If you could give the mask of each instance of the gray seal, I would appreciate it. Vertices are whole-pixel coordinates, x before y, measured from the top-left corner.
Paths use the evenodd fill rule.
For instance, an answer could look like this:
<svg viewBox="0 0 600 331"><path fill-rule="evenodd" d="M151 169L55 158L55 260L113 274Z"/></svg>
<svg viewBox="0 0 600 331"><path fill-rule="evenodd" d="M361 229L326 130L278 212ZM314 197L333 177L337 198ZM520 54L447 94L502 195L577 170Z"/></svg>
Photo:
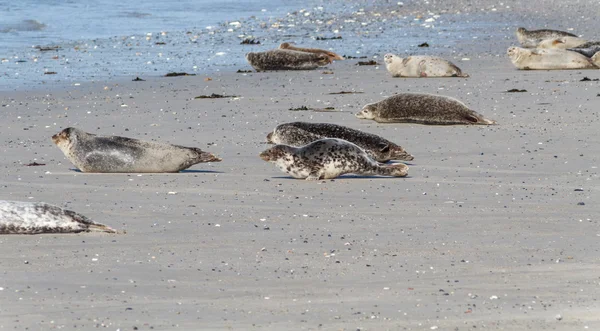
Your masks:
<svg viewBox="0 0 600 331"><path fill-rule="evenodd" d="M53 233L105 232L108 233L117 233L114 229L102 224L94 222L84 216L73 211L64 209L57 206L44 203L25 202L0 200L0 234L30 234Z"/></svg>
<svg viewBox="0 0 600 331"><path fill-rule="evenodd" d="M286 42L279 45L279 49L284 49L297 51L304 52L319 54L324 54L328 56L330 60L330 61L337 60L343 60L345 59L341 56L333 52L326 50L321 49L309 48L297 47Z"/></svg>
<svg viewBox="0 0 600 331"><path fill-rule="evenodd" d="M317 53L319 54L283 49L277 49L264 52L251 52L246 54L246 59L254 69L258 71L277 70L311 70L331 63L330 57L323 53Z"/></svg>
<svg viewBox="0 0 600 331"><path fill-rule="evenodd" d="M267 135L267 142L274 144L283 144L297 147L302 146L317 140L325 138L336 138L345 140L355 144L365 150L370 157L379 162L386 162L392 160L401 160L410 161L415 158L408 153L400 146L379 136L336 124L322 123L293 122L279 125L272 132Z"/></svg>
<svg viewBox="0 0 600 331"><path fill-rule="evenodd" d="M590 58L594 56L596 53L600 52L600 41L592 41L580 45L576 47L570 48L568 50L577 52L585 56Z"/></svg>
<svg viewBox="0 0 600 331"><path fill-rule="evenodd" d="M570 37L577 37L576 35L566 32L562 31L545 29L537 30L528 30L522 27L517 29L516 34L519 41L523 47L535 48L542 41L546 39L553 39L567 36Z"/></svg>
<svg viewBox="0 0 600 331"><path fill-rule="evenodd" d="M403 177L408 175L408 166L401 163L386 165L380 164L374 160L362 149L356 145L341 139L327 138L318 140L301 147L295 147L287 145L276 145L262 152L259 156L265 161L273 163L280 169L295 178L308 180L331 179L349 173L364 175L373 175Z"/></svg>
<svg viewBox="0 0 600 331"><path fill-rule="evenodd" d="M427 94L411 93L400 93L375 103L365 105L361 111L355 117L362 119L371 119L379 123L413 123L435 125L455 125L459 124L474 125L488 125L495 124L495 121L484 118L482 115L470 109L463 103L451 97Z"/></svg>
<svg viewBox="0 0 600 331"><path fill-rule="evenodd" d="M53 141L73 164L83 172L106 173L154 173L177 172L188 168L195 164L203 162L218 162L222 160L212 154L196 148L146 141L117 136L100 136L84 132L75 128L67 128L52 136Z"/></svg>

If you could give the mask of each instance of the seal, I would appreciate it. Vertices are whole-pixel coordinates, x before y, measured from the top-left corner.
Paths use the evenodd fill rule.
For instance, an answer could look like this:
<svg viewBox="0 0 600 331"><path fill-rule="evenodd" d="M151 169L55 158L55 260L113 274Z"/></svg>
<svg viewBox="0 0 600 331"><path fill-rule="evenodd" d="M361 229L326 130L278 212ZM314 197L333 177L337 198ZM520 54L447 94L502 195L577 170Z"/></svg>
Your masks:
<svg viewBox="0 0 600 331"><path fill-rule="evenodd" d="M452 63L442 58L433 56L410 56L406 58L401 58L393 54L387 53L384 57L384 61L387 69L392 75L392 77L469 77L469 75L462 72L462 70Z"/></svg>
<svg viewBox="0 0 600 331"><path fill-rule="evenodd" d="M310 53L319 54L324 54L328 56L330 60L330 61L337 60L343 60L345 59L341 56L333 52L326 50L311 48L296 47L287 42L279 45L279 49L282 49L291 50Z"/></svg>
<svg viewBox="0 0 600 331"><path fill-rule="evenodd" d="M581 38L575 37L565 36L565 37L546 39L541 41L537 46L537 48L548 49L566 49L571 48L578 47L583 44L587 43L587 41Z"/></svg>
<svg viewBox="0 0 600 331"><path fill-rule="evenodd" d="M599 68L600 68L600 52L595 53L591 58L592 62Z"/></svg>
<svg viewBox="0 0 600 331"><path fill-rule="evenodd" d="M587 57L593 57L596 53L600 52L600 41L591 41L593 42L589 42L585 43L573 48L569 48L568 50L577 52Z"/></svg>
<svg viewBox="0 0 600 331"><path fill-rule="evenodd" d="M322 123L293 122L279 125L272 132L267 135L267 142L274 144L284 144L299 147L324 138L336 138L345 140L355 144L364 150L370 157L379 162L386 162L392 160L401 160L410 161L415 158L408 153L400 146L379 136L336 124Z"/></svg>
<svg viewBox="0 0 600 331"><path fill-rule="evenodd" d="M516 47L511 47L506 51L512 63L519 69L526 70L550 70L573 69L599 69L594 64L591 59L579 53L561 49L528 49Z"/></svg>
<svg viewBox="0 0 600 331"><path fill-rule="evenodd" d="M324 54L318 54L281 49L277 49L264 52L251 52L246 54L246 59L254 69L258 71L277 70L310 70L315 69L320 66L324 66L331 63L330 58Z"/></svg>
<svg viewBox="0 0 600 331"><path fill-rule="evenodd" d="M0 234L26 234L59 233L98 232L117 233L114 229L102 224L94 222L84 216L73 211L64 209L57 206L44 203L40 203L13 201L0 200Z"/></svg>
<svg viewBox="0 0 600 331"><path fill-rule="evenodd" d="M517 37L520 43L524 47L535 48L540 42L546 39L553 39L567 36L570 37L578 37L575 35L567 32L555 30L541 29L543 30L528 30L522 27L519 27L516 32Z"/></svg>
<svg viewBox="0 0 600 331"><path fill-rule="evenodd" d="M186 169L197 163L206 162L218 162L222 160L212 154L196 148L146 141L116 136L99 136L82 131L75 128L67 128L52 136L53 141L73 164L83 172L106 173L153 173L176 172Z"/></svg>
<svg viewBox="0 0 600 331"><path fill-rule="evenodd" d="M379 123L412 123L434 125L455 125L459 124L476 125L490 125L497 122L485 118L480 114L470 109L463 103L451 97L428 94L410 93L400 93L375 103L365 105L361 111L356 114L356 117L362 119L371 119Z"/></svg>
<svg viewBox="0 0 600 331"><path fill-rule="evenodd" d="M401 163L382 165L368 156L366 152L356 145L341 139L328 138L318 140L301 147L295 147L287 145L276 145L262 152L259 156L265 161L273 163L280 169L295 178L308 180L331 179L349 173L364 175L374 175L400 177L405 177L408 173L408 166Z"/></svg>

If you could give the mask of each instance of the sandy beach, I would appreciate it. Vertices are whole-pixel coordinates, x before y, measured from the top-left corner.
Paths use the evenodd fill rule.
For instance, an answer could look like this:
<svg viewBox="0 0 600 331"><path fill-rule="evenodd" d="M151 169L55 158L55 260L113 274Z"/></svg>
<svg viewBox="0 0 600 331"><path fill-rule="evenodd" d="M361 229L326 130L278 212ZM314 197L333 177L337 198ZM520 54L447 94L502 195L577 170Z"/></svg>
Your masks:
<svg viewBox="0 0 600 331"><path fill-rule="evenodd" d="M0 92L0 176L1 200L43 201L71 209L120 230L121 234L0 236L0 330L108 329L122 330L600 330L600 207L599 171L600 161L600 70L516 71L504 53L514 30L508 31L490 53L465 56L471 45L449 58L472 77L444 79L393 79L382 66L356 66L357 60L338 61L321 70L294 72L237 73L233 70L178 77L144 76L145 81L132 82L133 77L40 89ZM336 123L380 135L404 147L414 157L407 178L345 176L317 182L294 180L257 156L268 147L265 137L276 125L293 121ZM78 172L49 138L70 125L96 134L117 135L198 147L224 158L220 163L200 164L178 174L86 174ZM353 116L366 104L400 92L424 92L455 97L499 124L494 126L428 126L412 124L379 124ZM599 23L583 20L572 26L590 36L598 29ZM333 107L334 112L290 111L301 106L320 108ZM237 96L223 99L193 99L211 93ZM572 16L597 4L573 6ZM379 62L384 54L368 54ZM506 93L511 89L524 89L522 93ZM356 94L330 94L349 90ZM26 166L34 161L44 166Z"/></svg>

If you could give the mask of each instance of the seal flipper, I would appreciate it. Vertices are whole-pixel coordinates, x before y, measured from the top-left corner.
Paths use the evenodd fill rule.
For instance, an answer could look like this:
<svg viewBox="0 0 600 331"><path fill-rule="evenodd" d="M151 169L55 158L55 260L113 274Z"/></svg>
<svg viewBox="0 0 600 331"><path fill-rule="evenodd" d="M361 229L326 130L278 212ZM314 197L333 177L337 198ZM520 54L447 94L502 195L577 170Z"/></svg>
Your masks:
<svg viewBox="0 0 600 331"><path fill-rule="evenodd" d="M408 171L409 167L406 165L402 163L395 163L397 164L385 165L377 165L375 169L375 174L383 176L404 177L408 175Z"/></svg>

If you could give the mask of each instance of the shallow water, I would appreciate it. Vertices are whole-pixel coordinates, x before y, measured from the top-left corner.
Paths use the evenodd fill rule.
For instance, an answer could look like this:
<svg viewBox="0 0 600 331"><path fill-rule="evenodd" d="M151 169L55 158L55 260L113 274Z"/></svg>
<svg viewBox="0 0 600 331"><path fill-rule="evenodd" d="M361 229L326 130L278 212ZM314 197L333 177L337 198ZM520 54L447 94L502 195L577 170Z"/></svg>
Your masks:
<svg viewBox="0 0 600 331"><path fill-rule="evenodd" d="M28 0L23 2L0 1L0 15L4 18L0 23L0 90L29 89L58 84L67 85L94 80L159 76L175 71L200 74L223 70L252 69L245 61L244 54L251 51L261 51L276 47L280 42L294 42L307 46L331 49L346 56L377 58L388 52L400 54L437 54L457 57L468 51L486 52L501 49L507 23L489 19L485 14L464 16L453 14L419 13L402 5L358 3L343 1L252 0L243 2L213 0L169 2L150 0L140 3L113 0L93 1L54 1ZM239 45L246 37L260 40L261 45ZM430 48L416 48L423 42L430 43ZM318 37L332 38L338 36L344 38L318 41ZM494 37L495 43L480 42ZM43 52L36 45L47 47Z"/></svg>

